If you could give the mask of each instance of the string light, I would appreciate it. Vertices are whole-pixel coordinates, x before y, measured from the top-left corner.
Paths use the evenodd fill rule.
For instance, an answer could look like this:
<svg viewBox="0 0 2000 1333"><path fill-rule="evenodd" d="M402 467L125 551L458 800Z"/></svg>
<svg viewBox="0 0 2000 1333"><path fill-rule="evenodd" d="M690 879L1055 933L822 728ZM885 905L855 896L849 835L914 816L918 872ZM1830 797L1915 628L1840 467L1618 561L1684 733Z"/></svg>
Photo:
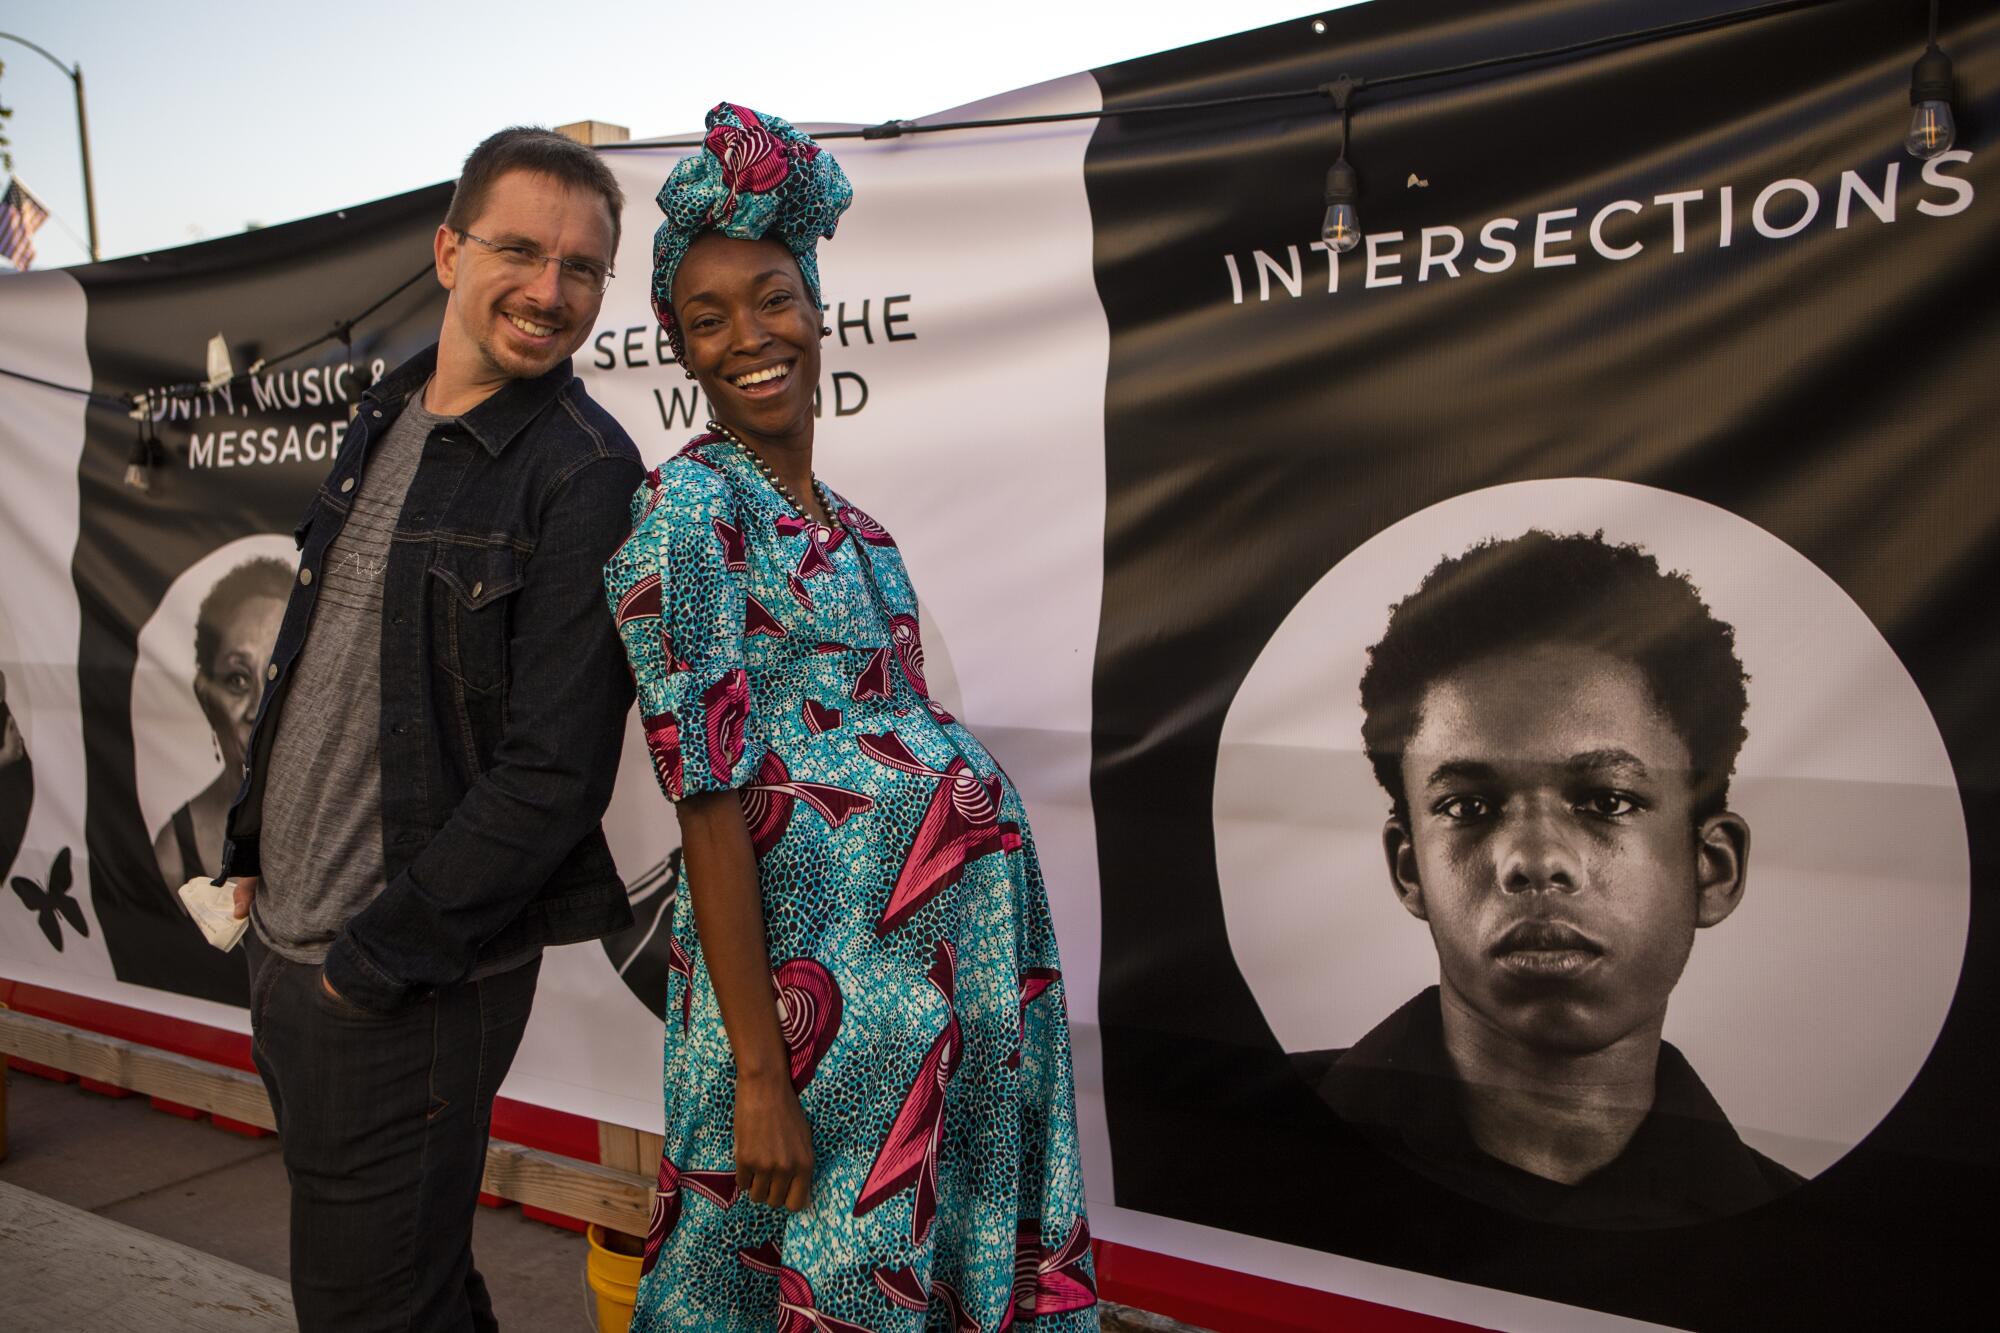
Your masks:
<svg viewBox="0 0 2000 1333"><path fill-rule="evenodd" d="M1334 103L1341 116L1340 148L1336 160L1327 171L1324 200L1326 207L1321 230L1322 241L1332 252L1345 253L1357 248L1362 236L1355 204L1359 191L1358 175L1346 158L1349 137L1352 95L1361 86L1361 81L1348 76L1343 76L1322 89Z"/></svg>
<svg viewBox="0 0 2000 1333"><path fill-rule="evenodd" d="M861 129L816 131L817 140L852 139L880 140L947 131L999 128L1108 118L1130 119L1330 96L1336 88L1346 88L1336 101L1342 113L1341 152L1327 174L1322 234L1330 247L1343 252L1356 247L1362 236L1354 207L1360 179L1346 158L1350 110L1345 100L1365 86L1374 93L1396 86L1536 64L1727 28L1787 13L1830 5L1845 0L1769 0L1763 4L1644 29L1617 32L1555 47L1496 55L1452 65L1369 78L1344 78L1335 84L1189 101L969 120L917 122L897 119ZM1935 43L1936 0L1931 1L1932 43L1913 71L1910 151L1929 158L1949 148L1956 134L1949 107L1950 63ZM346 333L432 269L427 265L361 314L297 348L256 363L233 379L249 377ZM125 408L141 401L139 395L110 396L0 367L0 374ZM659 139L596 145L599 153L701 146L701 139ZM198 396L206 385L175 385L149 391L169 400ZM1323 36L1331 26L1316 17L1310 26Z"/></svg>
<svg viewBox="0 0 2000 1333"><path fill-rule="evenodd" d="M352 379L352 339L354 327L387 305L392 300L435 269L428 263L353 318L336 321L329 331L275 356L255 360L245 370L203 382L158 386L134 393L107 394L91 388L66 384L0 366L0 376L83 397L89 402L123 411L138 423L138 434L128 456L123 483L142 493L152 490L153 470L166 464L170 455L153 426L153 402L192 401L236 382L251 379L269 367L289 361L330 341L341 341ZM215 361L217 334L210 347L210 369L213 376L226 368ZM372 386L372 371L359 375L360 393ZM225 366L229 355L224 343L219 350ZM357 405L351 404L349 414L351 420Z"/></svg>
<svg viewBox="0 0 2000 1333"><path fill-rule="evenodd" d="M1937 45L1937 0L1930 0L1928 47L1912 68L1910 99L1912 113L1904 145L1911 155L1920 159L1933 158L1949 150L1955 141L1955 123L1950 104L1952 84L1952 66L1948 57Z"/></svg>
<svg viewBox="0 0 2000 1333"><path fill-rule="evenodd" d="M152 484L152 470L166 461L166 454L154 431L149 393L136 401L130 414L138 423L138 433L129 455L124 477L124 484L143 493L151 492Z"/></svg>

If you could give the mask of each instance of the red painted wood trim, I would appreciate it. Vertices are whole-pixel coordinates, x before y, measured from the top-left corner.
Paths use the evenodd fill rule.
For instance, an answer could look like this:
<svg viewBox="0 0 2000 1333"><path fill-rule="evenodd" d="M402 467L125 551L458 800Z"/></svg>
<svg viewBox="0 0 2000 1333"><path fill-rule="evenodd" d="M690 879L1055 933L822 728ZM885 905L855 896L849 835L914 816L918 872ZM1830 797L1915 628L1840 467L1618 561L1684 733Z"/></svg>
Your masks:
<svg viewBox="0 0 2000 1333"><path fill-rule="evenodd" d="M1477 1326L1286 1283L1102 1240L1095 1245L1100 1296L1108 1300L1133 1306L1222 1333L1315 1333L1334 1328L1346 1333L1476 1333Z"/></svg>

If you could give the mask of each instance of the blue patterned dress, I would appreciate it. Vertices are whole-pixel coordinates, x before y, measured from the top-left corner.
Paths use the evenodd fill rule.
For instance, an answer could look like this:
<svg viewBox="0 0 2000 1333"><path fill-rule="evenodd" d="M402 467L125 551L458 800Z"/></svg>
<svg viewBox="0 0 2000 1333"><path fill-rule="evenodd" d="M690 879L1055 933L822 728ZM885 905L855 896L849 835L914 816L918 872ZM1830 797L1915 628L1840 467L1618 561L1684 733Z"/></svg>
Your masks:
<svg viewBox="0 0 2000 1333"><path fill-rule="evenodd" d="M776 1004L816 1159L811 1204L797 1215L738 1196L733 1154L734 1062L687 905L674 912L666 1027L664 1151L633 1329L811 1333L1031 1329L1049 1333L1096 1328L1094 1280L1077 1147L1066 1004L1045 892L1019 795L981 744L927 695L915 596L892 537L836 496L834 529L798 517L735 442L703 435L649 477L634 499L634 532L606 567L607 590L636 680L643 727L668 799L738 789L756 856Z"/></svg>

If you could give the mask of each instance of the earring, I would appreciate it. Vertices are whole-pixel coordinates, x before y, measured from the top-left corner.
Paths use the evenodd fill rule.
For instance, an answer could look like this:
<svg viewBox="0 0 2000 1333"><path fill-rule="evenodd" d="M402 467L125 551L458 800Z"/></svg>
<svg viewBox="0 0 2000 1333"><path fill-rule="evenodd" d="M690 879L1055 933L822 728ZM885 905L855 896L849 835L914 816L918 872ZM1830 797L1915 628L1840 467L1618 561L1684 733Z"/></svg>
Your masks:
<svg viewBox="0 0 2000 1333"><path fill-rule="evenodd" d="M821 333L822 337L827 337L832 335L833 331L831 327L822 325Z"/></svg>
<svg viewBox="0 0 2000 1333"><path fill-rule="evenodd" d="M219 739L212 730L211 735L211 739L215 762L219 765L224 761L220 751Z"/></svg>
<svg viewBox="0 0 2000 1333"><path fill-rule="evenodd" d="M696 377L694 372L690 368L683 367L684 377L689 380L694 380Z"/></svg>

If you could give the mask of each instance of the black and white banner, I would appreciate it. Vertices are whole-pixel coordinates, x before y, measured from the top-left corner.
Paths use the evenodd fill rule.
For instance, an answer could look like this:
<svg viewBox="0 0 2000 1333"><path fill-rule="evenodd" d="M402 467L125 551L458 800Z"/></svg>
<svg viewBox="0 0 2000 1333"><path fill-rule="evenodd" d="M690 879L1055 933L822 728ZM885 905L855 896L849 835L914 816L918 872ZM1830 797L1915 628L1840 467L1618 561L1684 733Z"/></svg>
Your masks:
<svg viewBox="0 0 2000 1333"><path fill-rule="evenodd" d="M829 311L817 466L898 534L923 600L933 690L989 744L1031 806L1069 977L1094 1234L1111 1241L1468 1322L1526 1328L1955 1326L1971 1318L1999 1166L1992 1131L2000 862L2000 437L2000 155L2000 18L1945 6L1960 144L1926 162L1901 147L1920 6L1851 0L1633 46L1360 93L1351 126L1364 243L1342 255L1318 239L1339 119L1323 98L836 143L858 201L821 253ZM169 462L146 494L122 484L135 422L19 379L0 379L0 661L6 718L0 753L0 975L241 1031L241 960L210 951L167 892L191 861L212 862L304 507L364 382L434 338L442 296L426 278L333 344L220 392L156 402ZM218 331L241 367L323 332L423 266L448 187L204 246L0 282L0 367L111 393L189 381ZM1233 98L1559 47L1730 6L1382 1L1061 80L934 118L951 121ZM647 1130L658 1122L664 941L649 928L678 882L678 835L633 734L608 823L641 923L623 938L552 952L509 1096ZM655 462L701 427L699 390L671 364L645 298L654 193L683 148L607 152L629 198L616 277L577 369Z"/></svg>

